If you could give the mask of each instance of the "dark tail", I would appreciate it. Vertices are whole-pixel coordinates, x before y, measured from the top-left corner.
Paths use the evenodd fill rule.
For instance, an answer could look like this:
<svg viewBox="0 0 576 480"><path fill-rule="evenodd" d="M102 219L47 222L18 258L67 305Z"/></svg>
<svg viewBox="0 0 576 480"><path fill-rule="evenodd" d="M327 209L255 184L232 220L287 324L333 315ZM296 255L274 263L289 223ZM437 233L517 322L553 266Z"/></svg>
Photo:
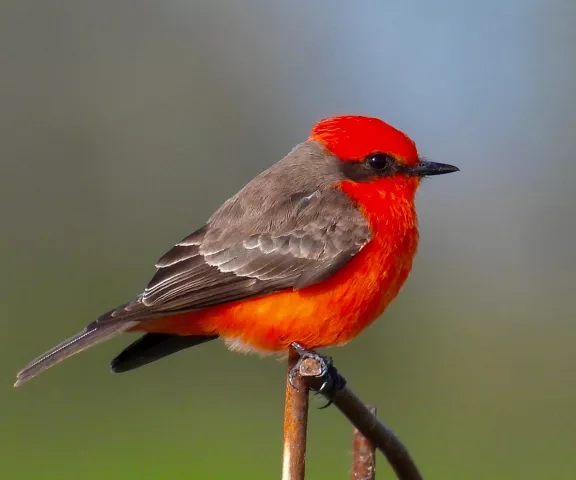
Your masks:
<svg viewBox="0 0 576 480"><path fill-rule="evenodd" d="M112 370L117 373L125 372L142 366L184 349L218 338L217 336L203 336L199 335L189 336L181 336L168 334L152 333L148 333L131 344L118 355L111 363Z"/></svg>
<svg viewBox="0 0 576 480"><path fill-rule="evenodd" d="M14 385L16 387L21 385L39 374L45 370L78 353L86 349L124 332L134 326L138 322L132 321L121 321L106 323L100 325L93 323L83 331L61 343L41 356L37 358L30 363L17 374L17 379Z"/></svg>

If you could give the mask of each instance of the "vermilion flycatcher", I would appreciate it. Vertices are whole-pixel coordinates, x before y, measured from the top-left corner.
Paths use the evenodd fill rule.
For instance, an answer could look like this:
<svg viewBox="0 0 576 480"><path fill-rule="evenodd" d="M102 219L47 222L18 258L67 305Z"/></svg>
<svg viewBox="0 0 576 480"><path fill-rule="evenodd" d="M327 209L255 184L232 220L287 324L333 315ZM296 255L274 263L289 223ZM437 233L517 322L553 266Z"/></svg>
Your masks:
<svg viewBox="0 0 576 480"><path fill-rule="evenodd" d="M422 177L458 171L458 167L420 160L414 142L403 133L378 119L360 116L341 116L323 120L313 127L310 137L276 164L256 177L215 212L206 225L180 241L156 262L157 271L141 295L91 322L84 330L33 361L18 374L16 386L72 355L126 331L148 332L123 351L111 364L115 372L127 371L191 346L221 337L232 350L269 352L286 351L294 341L308 349L344 344L355 337L385 310L398 293L409 273L418 243L417 220L414 203L415 193Z"/></svg>

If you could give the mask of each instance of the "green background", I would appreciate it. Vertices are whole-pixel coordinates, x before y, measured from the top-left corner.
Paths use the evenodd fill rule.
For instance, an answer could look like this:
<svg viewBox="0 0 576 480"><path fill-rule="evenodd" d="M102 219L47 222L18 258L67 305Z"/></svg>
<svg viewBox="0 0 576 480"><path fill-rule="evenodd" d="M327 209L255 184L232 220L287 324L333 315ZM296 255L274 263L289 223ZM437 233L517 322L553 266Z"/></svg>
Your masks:
<svg viewBox="0 0 576 480"><path fill-rule="evenodd" d="M425 157L460 166L461 173L424 181L417 200L421 223L421 246L412 275L399 297L382 318L347 347L329 350L353 389L365 400L378 406L381 417L400 434L428 479L575 479L576 395L574 290L576 217L575 166L576 4L571 0L489 0L482 2L327 1L301 2L243 1L4 0L0 5L0 177L1 249L0 479L271 479L280 477L284 366L275 360L232 354L218 341L192 349L129 374L111 375L107 364L132 338L122 337L80 355L15 391L11 386L18 368L104 311L139 293L153 272L153 261L175 242L200 225L224 199L306 137L309 127L321 117L342 113L377 115L411 134ZM350 472L351 427L332 409L311 411L307 469L309 479L345 479ZM379 456L379 479L394 477Z"/></svg>

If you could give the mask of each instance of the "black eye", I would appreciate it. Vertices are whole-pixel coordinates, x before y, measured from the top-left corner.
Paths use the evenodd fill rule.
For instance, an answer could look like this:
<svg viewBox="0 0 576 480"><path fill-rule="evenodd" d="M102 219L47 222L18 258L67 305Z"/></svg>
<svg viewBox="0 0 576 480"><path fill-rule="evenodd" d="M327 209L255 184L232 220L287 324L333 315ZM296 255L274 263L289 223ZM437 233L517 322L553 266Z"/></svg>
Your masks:
<svg viewBox="0 0 576 480"><path fill-rule="evenodd" d="M382 153L370 154L366 159L366 164L373 168L373 169L382 171L383 170L391 169L394 163L394 158L390 155Z"/></svg>

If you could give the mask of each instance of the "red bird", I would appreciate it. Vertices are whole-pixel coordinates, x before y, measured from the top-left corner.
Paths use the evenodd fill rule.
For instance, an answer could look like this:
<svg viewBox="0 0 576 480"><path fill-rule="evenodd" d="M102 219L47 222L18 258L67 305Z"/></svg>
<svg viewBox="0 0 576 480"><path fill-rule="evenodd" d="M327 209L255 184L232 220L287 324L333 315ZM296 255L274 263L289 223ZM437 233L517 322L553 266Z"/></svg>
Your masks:
<svg viewBox="0 0 576 480"><path fill-rule="evenodd" d="M314 126L308 139L294 148L286 157L256 177L218 209L204 226L182 240L157 261L155 274L140 296L92 321L84 330L33 361L17 374L17 386L66 358L123 332L147 332L112 361L114 372L127 371L186 348L220 337L233 351L284 352L295 342L308 349L346 344L373 322L396 296L409 274L418 243L417 219L414 202L415 193L422 177L458 171L458 167L421 160L413 141L403 133L378 119L361 116L339 116L323 120Z"/></svg>

